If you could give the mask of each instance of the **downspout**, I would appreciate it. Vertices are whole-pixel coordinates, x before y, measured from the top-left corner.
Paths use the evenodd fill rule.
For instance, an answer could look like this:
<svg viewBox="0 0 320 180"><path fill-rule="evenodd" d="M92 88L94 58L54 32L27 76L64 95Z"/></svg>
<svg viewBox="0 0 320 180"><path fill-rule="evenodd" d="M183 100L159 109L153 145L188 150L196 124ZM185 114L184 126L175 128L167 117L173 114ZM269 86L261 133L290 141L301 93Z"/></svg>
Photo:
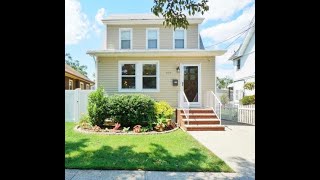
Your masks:
<svg viewBox="0 0 320 180"><path fill-rule="evenodd" d="M94 55L90 55L93 59L95 63L95 71L96 69L95 73L95 77L96 75L95 80L95 90L97 90L98 86L98 80L97 82L98 78L98 74L97 67L98 65L96 59Z"/></svg>

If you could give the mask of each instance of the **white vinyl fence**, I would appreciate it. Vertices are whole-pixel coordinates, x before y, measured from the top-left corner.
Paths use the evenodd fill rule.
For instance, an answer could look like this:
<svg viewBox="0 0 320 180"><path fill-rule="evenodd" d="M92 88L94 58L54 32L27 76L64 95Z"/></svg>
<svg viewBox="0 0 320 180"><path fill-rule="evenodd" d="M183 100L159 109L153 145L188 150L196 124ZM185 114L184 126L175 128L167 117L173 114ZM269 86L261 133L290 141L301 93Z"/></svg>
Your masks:
<svg viewBox="0 0 320 180"><path fill-rule="evenodd" d="M65 122L78 122L80 117L82 113L87 113L88 97L89 94L95 90L83 90L77 89L75 90L65 90Z"/></svg>
<svg viewBox="0 0 320 180"><path fill-rule="evenodd" d="M238 122L250 124L255 125L255 106L254 104L252 105L239 105L238 108Z"/></svg>
<svg viewBox="0 0 320 180"><path fill-rule="evenodd" d="M229 120L244 123L248 124L255 125L255 105L241 105L227 104L222 107L222 119L227 120Z"/></svg>

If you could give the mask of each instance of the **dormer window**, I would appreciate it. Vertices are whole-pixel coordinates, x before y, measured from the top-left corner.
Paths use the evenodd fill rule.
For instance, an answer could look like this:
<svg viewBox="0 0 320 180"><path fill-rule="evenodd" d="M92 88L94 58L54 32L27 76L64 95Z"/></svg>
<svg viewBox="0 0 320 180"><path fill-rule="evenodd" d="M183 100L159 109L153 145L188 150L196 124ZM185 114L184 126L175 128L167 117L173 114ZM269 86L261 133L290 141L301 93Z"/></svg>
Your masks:
<svg viewBox="0 0 320 180"><path fill-rule="evenodd" d="M146 45L147 49L158 49L159 47L159 29L157 28L147 28L146 33L147 38Z"/></svg>
<svg viewBox="0 0 320 180"><path fill-rule="evenodd" d="M177 49L184 49L186 45L186 31L183 29L178 29L174 31L174 48Z"/></svg>
<svg viewBox="0 0 320 180"><path fill-rule="evenodd" d="M120 41L120 49L132 49L132 29L130 28L121 28L119 29Z"/></svg>

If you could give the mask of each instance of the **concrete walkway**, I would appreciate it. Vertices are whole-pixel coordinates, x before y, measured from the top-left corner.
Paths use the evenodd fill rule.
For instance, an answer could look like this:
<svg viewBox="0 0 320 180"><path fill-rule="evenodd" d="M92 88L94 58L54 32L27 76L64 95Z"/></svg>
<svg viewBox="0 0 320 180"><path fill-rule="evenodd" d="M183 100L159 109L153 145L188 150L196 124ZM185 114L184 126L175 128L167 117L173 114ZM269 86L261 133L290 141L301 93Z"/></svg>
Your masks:
<svg viewBox="0 0 320 180"><path fill-rule="evenodd" d="M188 131L192 136L226 162L231 168L237 172L238 177L242 177L250 179L254 179L255 175L255 126L248 125L239 123L235 123L230 121L222 121L222 125L226 125L226 131Z"/></svg>
<svg viewBox="0 0 320 180"><path fill-rule="evenodd" d="M137 171L115 170L79 170L65 169L65 180L178 180L182 180L186 179L190 180L194 179L199 180L214 180L237 179L248 179L243 177L239 178L238 173L221 173L199 172L175 172L153 171Z"/></svg>
<svg viewBox="0 0 320 180"><path fill-rule="evenodd" d="M223 173L201 172L175 172L153 171L137 171L115 170L79 170L65 169L65 180L112 180L116 179L149 180L170 180L187 179L208 180L215 179L213 180L232 179L255 179L255 126L253 126L226 121L222 121L222 125L226 125L226 131L190 131L189 133L195 138L227 163L237 173Z"/></svg>

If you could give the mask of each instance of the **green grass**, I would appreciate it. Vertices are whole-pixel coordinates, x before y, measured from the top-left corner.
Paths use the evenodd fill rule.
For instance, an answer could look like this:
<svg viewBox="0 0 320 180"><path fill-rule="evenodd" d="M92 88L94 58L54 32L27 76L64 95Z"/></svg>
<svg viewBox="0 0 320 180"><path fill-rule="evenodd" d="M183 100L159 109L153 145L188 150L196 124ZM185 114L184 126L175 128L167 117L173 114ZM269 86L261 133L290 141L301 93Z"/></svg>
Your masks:
<svg viewBox="0 0 320 180"><path fill-rule="evenodd" d="M65 168L90 169L101 169L148 170L171 171L201 171L224 172L233 172L233 170L225 163L210 151L196 141L193 137L179 129L179 130L170 133L158 135L115 135L111 136L94 134L83 134L73 130L75 123L66 123L65 152Z"/></svg>

